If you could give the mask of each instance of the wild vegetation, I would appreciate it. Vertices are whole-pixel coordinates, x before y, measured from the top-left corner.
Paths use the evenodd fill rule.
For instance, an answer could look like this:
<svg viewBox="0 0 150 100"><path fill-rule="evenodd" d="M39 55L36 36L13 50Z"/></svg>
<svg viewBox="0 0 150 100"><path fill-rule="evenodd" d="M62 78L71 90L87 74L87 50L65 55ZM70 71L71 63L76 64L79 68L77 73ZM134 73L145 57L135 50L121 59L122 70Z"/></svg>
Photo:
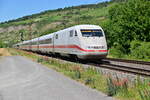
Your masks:
<svg viewBox="0 0 150 100"><path fill-rule="evenodd" d="M101 91L110 96L112 96L116 98L119 98L119 100L150 100L150 79L147 78L143 79L138 76L134 81L132 81L127 78L119 78L118 76L114 77L114 75L112 78L111 74L104 74L99 70L93 67L85 68L81 65L80 64L76 64L60 61L59 59L51 58L43 56L38 55L34 53L22 51L21 50L9 49L12 55L21 55L29 58L35 61L45 65L50 68L51 68L71 78L88 86L99 91Z"/></svg>
<svg viewBox="0 0 150 100"><path fill-rule="evenodd" d="M111 45L111 51L110 49L111 54L112 54L117 57L124 57L125 55L128 56L141 59L150 59L150 5L150 1L142 0L129 0L128 2L124 2L117 4L110 9L109 12L109 20L110 20L106 26L106 30L108 34L109 44L110 47Z"/></svg>
<svg viewBox="0 0 150 100"><path fill-rule="evenodd" d="M110 2L106 2L95 4L77 6L73 7L61 8L54 10L50 10L42 12L41 13L23 17L15 20L11 20L0 24L0 46L6 47L6 46L10 47L14 44L21 41L22 40L28 40L32 38L51 33L55 31L63 29L67 27L79 24L93 24L102 26L106 34L109 50L110 51L109 56L113 57L122 58L140 59L143 60L150 61L150 26L150 1L148 0L111 0Z"/></svg>

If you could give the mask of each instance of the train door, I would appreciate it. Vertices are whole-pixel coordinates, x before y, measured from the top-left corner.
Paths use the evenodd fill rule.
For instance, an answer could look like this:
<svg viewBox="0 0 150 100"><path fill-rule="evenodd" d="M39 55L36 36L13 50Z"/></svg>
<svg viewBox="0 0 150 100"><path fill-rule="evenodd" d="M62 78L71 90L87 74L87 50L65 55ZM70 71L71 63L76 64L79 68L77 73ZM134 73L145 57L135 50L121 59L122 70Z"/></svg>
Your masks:
<svg viewBox="0 0 150 100"><path fill-rule="evenodd" d="M67 40L68 46L68 50L69 54L73 54L73 53L75 49L76 48L74 48L76 43L75 42L77 41L74 41L75 35L74 37L75 33L75 29L74 31L73 29L69 31L67 39L69 40Z"/></svg>
<svg viewBox="0 0 150 100"><path fill-rule="evenodd" d="M55 33L52 37L52 51L53 55L55 51L54 48L54 44L55 40L54 42L55 38Z"/></svg>
<svg viewBox="0 0 150 100"><path fill-rule="evenodd" d="M37 51L39 52L40 51L39 48L39 39L38 37L37 46Z"/></svg>
<svg viewBox="0 0 150 100"><path fill-rule="evenodd" d="M69 47L70 54L77 54L78 53L78 49L80 46L79 38L78 37L78 33L76 29L72 29L72 31L71 29L69 34L68 41L69 45L70 49Z"/></svg>
<svg viewBox="0 0 150 100"><path fill-rule="evenodd" d="M53 51L54 53L58 53L58 49L59 41L59 34L57 33L55 33L53 37Z"/></svg>

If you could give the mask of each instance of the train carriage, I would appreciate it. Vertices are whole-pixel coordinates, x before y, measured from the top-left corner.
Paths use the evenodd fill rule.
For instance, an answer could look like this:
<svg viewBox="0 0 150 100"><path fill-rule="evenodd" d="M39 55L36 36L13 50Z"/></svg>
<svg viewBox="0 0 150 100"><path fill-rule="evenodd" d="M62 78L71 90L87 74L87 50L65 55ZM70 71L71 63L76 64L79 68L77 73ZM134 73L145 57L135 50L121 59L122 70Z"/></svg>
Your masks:
<svg viewBox="0 0 150 100"><path fill-rule="evenodd" d="M53 34L49 34L44 36L43 36L39 38L38 43L39 48L38 46L39 49L37 50L43 53L48 53L49 54L53 52Z"/></svg>
<svg viewBox="0 0 150 100"><path fill-rule="evenodd" d="M42 53L46 53L50 54L51 53L55 54L59 54L63 56L71 56L75 57L75 56L81 59L97 59L106 57L108 52L107 51L107 45L105 36L104 32L101 27L94 25L78 25L71 27L54 33L42 36L31 40L25 41L22 43L18 44L20 49L42 52Z"/></svg>

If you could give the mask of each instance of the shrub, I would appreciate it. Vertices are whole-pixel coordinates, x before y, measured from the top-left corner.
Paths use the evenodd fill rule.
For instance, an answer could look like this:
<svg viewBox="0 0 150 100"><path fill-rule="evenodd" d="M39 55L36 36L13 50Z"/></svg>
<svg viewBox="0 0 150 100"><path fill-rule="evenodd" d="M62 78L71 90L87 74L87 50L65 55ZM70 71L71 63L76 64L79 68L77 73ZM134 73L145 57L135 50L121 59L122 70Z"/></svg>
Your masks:
<svg viewBox="0 0 150 100"><path fill-rule="evenodd" d="M113 96L117 93L118 89L114 86L112 79L112 78L109 77L107 80L107 92L108 96Z"/></svg>
<svg viewBox="0 0 150 100"><path fill-rule="evenodd" d="M111 77L108 77L107 82L107 93L109 96L113 96L121 92L122 93L126 95L128 94L128 80L126 79L119 79L118 76L115 80Z"/></svg>
<svg viewBox="0 0 150 100"><path fill-rule="evenodd" d="M98 87L95 85L95 80L96 82L95 77L87 77L85 80L85 84L88 85L89 85L93 88L94 88Z"/></svg>
<svg viewBox="0 0 150 100"><path fill-rule="evenodd" d="M83 74L84 83L87 85L91 86L93 88L98 88L98 86L96 86L96 83L99 79L100 77L99 73L100 74L96 68L95 68L90 67L86 69L84 75Z"/></svg>
<svg viewBox="0 0 150 100"><path fill-rule="evenodd" d="M81 77L81 73L83 70L84 69L79 66L72 66L71 69L71 71L75 72L75 77L73 78L80 79Z"/></svg>
<svg viewBox="0 0 150 100"><path fill-rule="evenodd" d="M119 45L119 44L115 46L110 49L110 55L112 55L112 56L120 58L124 56L124 51L125 51L123 47L121 46L123 45Z"/></svg>
<svg viewBox="0 0 150 100"><path fill-rule="evenodd" d="M43 60L47 63L51 63L50 62L49 58L45 56L44 58L43 56Z"/></svg>
<svg viewBox="0 0 150 100"><path fill-rule="evenodd" d="M150 59L150 42L146 42L136 41L132 41L131 44L131 49L130 47L131 55L132 56L136 58L143 59Z"/></svg>
<svg viewBox="0 0 150 100"><path fill-rule="evenodd" d="M140 77L138 77L136 83L135 82L136 88L141 99L142 100L150 100L150 80L146 79L142 81L141 81Z"/></svg>
<svg viewBox="0 0 150 100"><path fill-rule="evenodd" d="M80 71L76 71L75 74L75 78L80 79L81 78L81 74Z"/></svg>
<svg viewBox="0 0 150 100"><path fill-rule="evenodd" d="M43 62L43 58L38 58L37 61L39 63Z"/></svg>
<svg viewBox="0 0 150 100"><path fill-rule="evenodd" d="M146 89L144 90L140 90L138 91L140 96L142 100L150 100L150 90Z"/></svg>

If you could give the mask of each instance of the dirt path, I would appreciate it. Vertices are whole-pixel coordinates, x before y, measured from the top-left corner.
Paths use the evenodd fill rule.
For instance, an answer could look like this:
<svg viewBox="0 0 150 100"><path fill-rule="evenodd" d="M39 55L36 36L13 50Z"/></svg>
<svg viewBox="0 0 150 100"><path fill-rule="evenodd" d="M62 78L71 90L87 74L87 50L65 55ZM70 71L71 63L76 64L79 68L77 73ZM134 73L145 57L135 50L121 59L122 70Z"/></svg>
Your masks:
<svg viewBox="0 0 150 100"><path fill-rule="evenodd" d="M6 48L0 48L0 56L11 56L11 55Z"/></svg>

